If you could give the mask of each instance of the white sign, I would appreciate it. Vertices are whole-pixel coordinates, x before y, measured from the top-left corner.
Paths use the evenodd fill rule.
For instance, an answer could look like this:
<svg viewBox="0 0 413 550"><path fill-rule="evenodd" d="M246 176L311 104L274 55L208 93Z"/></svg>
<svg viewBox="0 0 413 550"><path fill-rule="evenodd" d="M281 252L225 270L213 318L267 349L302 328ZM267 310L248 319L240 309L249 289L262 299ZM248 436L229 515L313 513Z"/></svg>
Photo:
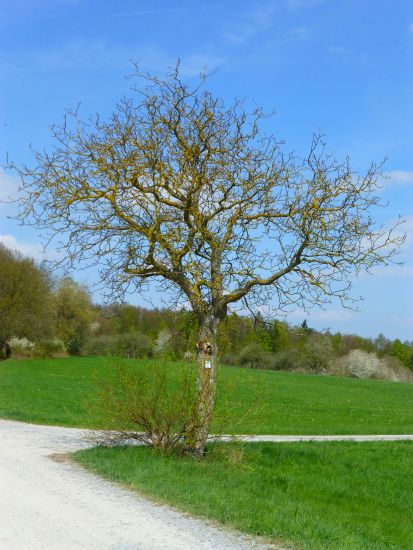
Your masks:
<svg viewBox="0 0 413 550"><path fill-rule="evenodd" d="M207 369L211 369L211 363L210 361L206 361L205 364L205 368Z"/></svg>

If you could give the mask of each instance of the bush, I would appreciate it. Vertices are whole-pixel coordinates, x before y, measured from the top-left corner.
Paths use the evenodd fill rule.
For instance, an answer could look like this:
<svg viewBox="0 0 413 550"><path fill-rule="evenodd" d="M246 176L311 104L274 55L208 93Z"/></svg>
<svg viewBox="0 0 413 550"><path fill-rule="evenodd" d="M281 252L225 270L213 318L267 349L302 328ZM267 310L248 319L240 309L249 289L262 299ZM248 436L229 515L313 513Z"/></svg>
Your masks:
<svg viewBox="0 0 413 550"><path fill-rule="evenodd" d="M12 356L23 357L33 357L35 352L36 345L25 337L21 338L14 336L8 342L11 349Z"/></svg>
<svg viewBox="0 0 413 550"><path fill-rule="evenodd" d="M191 440L191 435L198 426L196 411L197 388L195 370L186 365L179 369L178 377L174 376L165 364L153 363L150 368L138 363L132 366L117 362L112 365L112 374L107 381L100 382L98 391L88 404L89 411L96 416L99 431L93 436L95 440L103 442L122 443L132 439L153 447L162 452L186 453L186 442Z"/></svg>
<svg viewBox="0 0 413 550"><path fill-rule="evenodd" d="M409 382L413 381L413 374L411 370L404 367L401 361L395 357L387 355L380 359L375 353L368 353L362 350L353 350L344 357L338 359L335 363L334 374L349 376L353 376L359 378L368 378L395 381L402 381Z"/></svg>
<svg viewBox="0 0 413 550"><path fill-rule="evenodd" d="M83 348L83 353L87 355L91 355L108 356L113 355L113 351L115 348L114 340L115 336L102 335L90 337Z"/></svg>
<svg viewBox="0 0 413 550"><path fill-rule="evenodd" d="M347 355L339 359L343 373L347 373L347 375L359 378L371 378L380 371L381 364L380 360L375 353L369 352L371 353L358 349L350 351Z"/></svg>
<svg viewBox="0 0 413 550"><path fill-rule="evenodd" d="M398 359L405 367L409 368L413 368L413 351L412 346L406 343L402 343L399 339L395 339L397 340L393 341L390 347L390 355Z"/></svg>
<svg viewBox="0 0 413 550"><path fill-rule="evenodd" d="M237 358L237 364L242 367L251 368L268 368L269 364L271 360L271 353L265 352L262 348L260 344L253 344L255 343L249 345L242 349Z"/></svg>
<svg viewBox="0 0 413 550"><path fill-rule="evenodd" d="M154 349L155 353L158 357L161 357L166 359L170 359L174 358L173 341L173 335L171 331L167 329L162 329L159 333L156 340Z"/></svg>
<svg viewBox="0 0 413 550"><path fill-rule="evenodd" d="M66 350L64 343L61 339L54 338L52 339L45 339L40 341L36 344L34 352L36 357L52 357L65 354Z"/></svg>
<svg viewBox="0 0 413 550"><path fill-rule="evenodd" d="M278 353L266 353L259 344L252 344L244 348L240 354L227 354L222 357L222 363L229 365L238 365L242 367L322 374L328 374L340 376L351 376L359 378L368 378L395 381L413 381L413 373L411 369L405 368L400 360L393 356L386 356L380 359L375 353L358 349L350 351L346 356L338 358L334 356L333 346L330 339L322 335L313 335L306 341L302 347L297 347Z"/></svg>
<svg viewBox="0 0 413 550"><path fill-rule="evenodd" d="M374 374L373 377L374 378L385 380L396 381L413 382L413 373L411 369L406 368L400 360L393 356L385 355L380 361L380 368L379 372Z"/></svg>
<svg viewBox="0 0 413 550"><path fill-rule="evenodd" d="M237 366L238 364L238 354L233 352L231 352L224 354L221 358L221 363L225 365L233 366Z"/></svg>
<svg viewBox="0 0 413 550"><path fill-rule="evenodd" d="M310 337L304 346L300 356L298 364L299 368L307 372L309 371L317 374L329 372L329 367L331 359L333 355L333 347L331 341L328 337L316 336L315 335Z"/></svg>
<svg viewBox="0 0 413 550"><path fill-rule="evenodd" d="M329 339L318 335L314 335L309 337L303 347L292 348L288 350L276 353L271 353L265 352L259 344L252 344L244 348L238 356L235 364L245 367L252 368L258 368L272 370L280 370L319 373L325 373L329 371L329 365L333 352L332 345ZM228 364L234 364L234 356L228 355L222 359Z"/></svg>
<svg viewBox="0 0 413 550"><path fill-rule="evenodd" d="M9 344L12 352L12 357L23 358L42 358L58 356L66 353L66 349L62 340L57 338L44 339L37 342L32 342L25 338L14 337L9 340Z"/></svg>
<svg viewBox="0 0 413 550"><path fill-rule="evenodd" d="M277 353L273 355L271 365L271 370L279 370L292 371L299 370L301 363L301 355L299 349L292 348L292 349Z"/></svg>
<svg viewBox="0 0 413 550"><path fill-rule="evenodd" d="M145 358L153 356L153 346L149 337L139 333L126 333L128 334L110 336L104 335L89 338L83 350L85 354L94 355L111 356L115 356L133 358Z"/></svg>
<svg viewBox="0 0 413 550"><path fill-rule="evenodd" d="M138 333L127 333L116 337L117 347L117 355L130 358L143 358L152 357L153 353L153 348L152 341L145 335Z"/></svg>

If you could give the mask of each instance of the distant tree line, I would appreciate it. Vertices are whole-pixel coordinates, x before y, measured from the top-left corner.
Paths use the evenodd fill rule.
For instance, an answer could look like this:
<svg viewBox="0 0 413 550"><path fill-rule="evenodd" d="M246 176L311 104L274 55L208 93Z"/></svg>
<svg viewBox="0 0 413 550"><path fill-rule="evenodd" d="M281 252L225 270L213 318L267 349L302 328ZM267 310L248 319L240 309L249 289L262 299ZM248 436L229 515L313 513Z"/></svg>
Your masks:
<svg viewBox="0 0 413 550"><path fill-rule="evenodd" d="M39 265L32 259L10 250L0 243L0 340L7 341L15 355L48 355L58 353L80 353L90 331L90 326L93 320L93 308L89 292L83 287L69 278L54 279L43 265Z"/></svg>
<svg viewBox="0 0 413 550"><path fill-rule="evenodd" d="M54 279L44 266L0 244L0 340L9 342L13 356L47 356L66 353L71 354L115 355L135 358L160 357L172 360L194 360L198 333L198 322L191 312L162 309L148 309L127 304L115 305L93 305L88 289L69 278ZM396 379L409 379L413 371L413 343L387 339L382 333L375 339L341 333L319 332L308 326L307 321L296 327L277 319L265 320L260 316L254 317L242 316L232 313L221 324L218 334L219 349L225 350L220 362L230 365L265 369L298 371Z"/></svg>

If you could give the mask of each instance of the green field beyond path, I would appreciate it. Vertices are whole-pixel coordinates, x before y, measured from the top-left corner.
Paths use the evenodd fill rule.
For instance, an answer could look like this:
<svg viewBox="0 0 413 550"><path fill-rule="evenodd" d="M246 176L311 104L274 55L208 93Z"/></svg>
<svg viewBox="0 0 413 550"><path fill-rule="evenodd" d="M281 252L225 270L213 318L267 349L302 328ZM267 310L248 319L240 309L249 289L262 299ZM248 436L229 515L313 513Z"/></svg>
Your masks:
<svg viewBox="0 0 413 550"><path fill-rule="evenodd" d="M235 421L225 427L226 433L285 434L400 434L413 433L413 384L308 375L279 372L221 367L216 416L218 424L224 410L230 410ZM90 357L68 357L59 359L33 360L8 360L0 363L0 417L36 423L96 428L96 421L85 409L86 400L93 394L98 380L108 376L112 360L108 358ZM259 394L255 413L249 419L243 417ZM167 363L172 375L182 366L178 363ZM152 361L141 361L145 368L151 368ZM131 366L138 361L129 360Z"/></svg>

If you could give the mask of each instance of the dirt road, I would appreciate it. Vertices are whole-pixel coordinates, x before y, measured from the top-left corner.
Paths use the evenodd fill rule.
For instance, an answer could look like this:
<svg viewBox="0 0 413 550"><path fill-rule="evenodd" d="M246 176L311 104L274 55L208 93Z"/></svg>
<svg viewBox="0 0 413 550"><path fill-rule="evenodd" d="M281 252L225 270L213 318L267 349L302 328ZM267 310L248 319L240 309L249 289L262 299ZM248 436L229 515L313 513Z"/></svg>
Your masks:
<svg viewBox="0 0 413 550"><path fill-rule="evenodd" d="M79 467L56 456L87 446L82 436L84 432L76 429L33 425L9 421L0 420L0 550L107 550L154 550L163 549L196 550L264 548L248 538L230 533L198 520L151 502L83 470Z"/></svg>
<svg viewBox="0 0 413 550"><path fill-rule="evenodd" d="M62 457L62 455L88 446L84 438L85 431L71 428L33 425L4 420L0 420L0 550L136 550L140 549L219 550L266 548L247 537L231 533L200 520L188 517L165 506L157 505L131 492L89 473ZM250 441L273 441L284 442L304 440L333 440L352 439L357 441L413 439L413 435L397 436L245 436L239 439Z"/></svg>

